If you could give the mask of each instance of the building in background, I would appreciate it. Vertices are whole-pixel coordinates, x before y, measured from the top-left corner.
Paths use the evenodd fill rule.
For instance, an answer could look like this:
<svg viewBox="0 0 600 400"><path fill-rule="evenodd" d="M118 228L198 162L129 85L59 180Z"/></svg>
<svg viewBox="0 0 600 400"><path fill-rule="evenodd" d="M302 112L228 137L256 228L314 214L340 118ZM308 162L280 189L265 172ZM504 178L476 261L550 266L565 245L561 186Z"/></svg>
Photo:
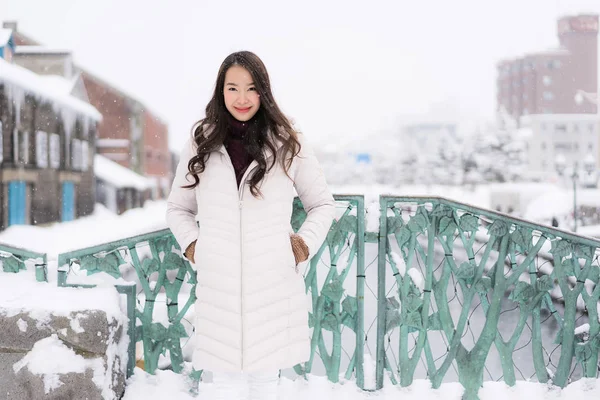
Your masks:
<svg viewBox="0 0 600 400"><path fill-rule="evenodd" d="M94 159L94 168L96 175L96 184L97 202L104 205L108 209L117 214L121 214L130 209L143 206L145 201L151 197L151 192L155 186L154 181L139 174L109 159L102 155L97 154Z"/></svg>
<svg viewBox="0 0 600 400"><path fill-rule="evenodd" d="M597 114L538 114L521 118L521 128L519 132L526 141L527 148L529 171L532 177L538 180L558 180L558 169L557 162L565 164L570 167L577 162L580 168L584 168L584 161L591 162L596 170L600 167L600 121Z"/></svg>
<svg viewBox="0 0 600 400"><path fill-rule="evenodd" d="M45 48L35 41L18 31L16 22L5 22L4 26L13 30L16 47L15 62L40 74L63 74L74 82L74 95L79 95L79 86L85 89L86 100L102 114L104 120L98 125L97 138L97 152L127 168L152 179L156 186L152 190L152 198L164 198L168 193L174 175L171 168L171 156L168 146L168 127L159 117L135 98L90 72L65 60L70 57L70 53ZM61 60L73 68L61 68Z"/></svg>
<svg viewBox="0 0 600 400"><path fill-rule="evenodd" d="M68 220L93 213L95 201L95 181L92 161L95 151L95 140L98 123L102 120L101 114L91 105L71 94L75 81L66 79L58 75L44 76L15 64L15 40L11 30L0 29L2 56L0 60L0 202L2 209L0 216L0 230L15 224L42 224Z"/></svg>
<svg viewBox="0 0 600 400"><path fill-rule="evenodd" d="M579 102L575 100L580 91L596 93L598 81L598 15L578 15L564 17L558 20L557 27L559 47L526 55L519 58L500 62L497 66L497 110L503 109L518 122L523 115L536 114L597 114L597 106L589 102Z"/></svg>

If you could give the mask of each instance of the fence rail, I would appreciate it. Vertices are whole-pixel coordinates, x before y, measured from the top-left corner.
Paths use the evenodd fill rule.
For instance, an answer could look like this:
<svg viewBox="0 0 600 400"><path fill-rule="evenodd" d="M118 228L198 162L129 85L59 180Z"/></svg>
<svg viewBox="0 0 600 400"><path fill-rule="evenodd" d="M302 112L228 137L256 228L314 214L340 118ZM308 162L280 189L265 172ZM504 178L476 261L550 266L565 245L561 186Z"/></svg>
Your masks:
<svg viewBox="0 0 600 400"><path fill-rule="evenodd" d="M598 259L600 241L439 197L412 197L380 196L378 216L368 215L362 195L336 195L337 217L320 249L307 265L304 275L307 295L311 303L308 319L312 331L310 360L294 368L295 374L324 373L331 382L354 378L358 386L366 390L382 389L386 379L392 384L408 386L417 378L429 379L435 388L447 381L458 381L465 387L465 399L475 399L484 380L501 380L513 386L517 379L531 379L563 387L579 377L597 377L600 328L598 313L600 266ZM127 294L132 346L138 341L143 342L145 369L150 372L163 367L182 373L188 340L194 328L185 318L195 301L195 274L169 230L156 232L59 255L59 286L82 285L70 282L76 269L90 275L102 273L134 283L116 285L121 292ZM297 231L307 216L297 198L293 205L292 227ZM366 232L366 222L379 219L379 232ZM130 347L130 361L134 360L135 350Z"/></svg>

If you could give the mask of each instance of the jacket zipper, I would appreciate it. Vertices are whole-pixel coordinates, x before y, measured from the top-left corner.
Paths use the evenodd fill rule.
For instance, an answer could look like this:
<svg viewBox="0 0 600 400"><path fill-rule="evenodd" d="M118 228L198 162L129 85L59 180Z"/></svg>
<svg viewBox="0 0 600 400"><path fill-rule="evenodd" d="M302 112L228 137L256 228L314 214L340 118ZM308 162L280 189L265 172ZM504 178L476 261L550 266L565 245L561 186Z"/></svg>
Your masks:
<svg viewBox="0 0 600 400"><path fill-rule="evenodd" d="M242 373L244 369L244 354L243 356L244 347L243 343L244 337L244 328L245 324L244 317L244 312L243 295L244 291L243 280L243 270L244 244L243 211L243 200L245 185L245 180L247 176L255 167L256 162L252 161L251 165L248 167L241 180L238 189L239 210L240 226L240 293L241 327L241 366ZM234 170L234 180L235 178L235 168ZM233 169L232 162L231 165Z"/></svg>
<svg viewBox="0 0 600 400"><path fill-rule="evenodd" d="M243 288L243 244L244 240L243 231L243 218L242 214L243 208L243 200L246 176L255 169L258 164L255 160L253 160L242 177L238 190L239 218L240 216L240 272L241 276L240 281L240 295L241 317L241 352L242 350L241 359L241 367L242 373L244 368L243 359L243 352L244 348L243 344L244 324ZM226 155L229 161L230 167L232 168L234 177L234 182L238 183L235 176L235 171L230 157L226 150L222 152ZM266 161L270 158L269 156Z"/></svg>

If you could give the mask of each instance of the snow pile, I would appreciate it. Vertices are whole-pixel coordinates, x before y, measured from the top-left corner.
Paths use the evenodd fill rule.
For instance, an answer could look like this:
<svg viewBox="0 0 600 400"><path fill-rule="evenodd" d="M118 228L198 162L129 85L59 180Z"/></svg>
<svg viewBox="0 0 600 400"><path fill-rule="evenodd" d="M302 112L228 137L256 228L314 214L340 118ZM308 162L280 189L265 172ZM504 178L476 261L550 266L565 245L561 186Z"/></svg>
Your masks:
<svg viewBox="0 0 600 400"><path fill-rule="evenodd" d="M58 288L50 283L35 282L32 277L25 273L14 274L10 273L0 273L0 311L9 317L25 312L29 313L34 319L42 321L49 320L51 314L61 316L68 316L73 312L89 310L99 310L104 311L109 319L122 320L123 316L120 306L119 294L114 287L106 287L90 289L76 288Z"/></svg>
<svg viewBox="0 0 600 400"><path fill-rule="evenodd" d="M13 365L14 372L17 373L23 368L27 368L32 374L38 375L43 377L45 393L47 394L51 391L61 386L60 374L77 373L84 373L86 369L91 368L94 372L93 382L101 389L104 382L104 367L101 358L96 358L87 360L82 357L69 348L54 334L47 338L38 341L27 355L18 362Z"/></svg>
<svg viewBox="0 0 600 400"><path fill-rule="evenodd" d="M539 196L530 202L524 217L530 220L537 221L550 219L555 216L571 215L573 211L573 199L574 201L573 191L562 190L558 188L545 193ZM598 208L600 205L600 190L596 189L577 189L577 205L580 207L585 206ZM551 197L552 201L548 201Z"/></svg>

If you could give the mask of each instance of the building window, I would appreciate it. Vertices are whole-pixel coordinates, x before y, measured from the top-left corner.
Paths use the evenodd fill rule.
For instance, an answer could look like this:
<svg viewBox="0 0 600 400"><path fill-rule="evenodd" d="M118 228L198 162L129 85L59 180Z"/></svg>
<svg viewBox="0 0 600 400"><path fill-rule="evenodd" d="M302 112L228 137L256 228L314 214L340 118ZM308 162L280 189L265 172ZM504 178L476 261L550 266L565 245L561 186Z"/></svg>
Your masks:
<svg viewBox="0 0 600 400"><path fill-rule="evenodd" d="M565 124L558 124L556 125L555 126L555 132L565 133L567 132L567 128Z"/></svg>
<svg viewBox="0 0 600 400"><path fill-rule="evenodd" d="M49 162L50 168L57 169L60 167L60 136L57 134L50 134L50 158Z"/></svg>
<svg viewBox="0 0 600 400"><path fill-rule="evenodd" d="M547 101L550 101L554 99L554 94L552 92L548 91L544 91L543 94L543 99Z"/></svg>
<svg viewBox="0 0 600 400"><path fill-rule="evenodd" d="M543 84L546 86L550 86L552 84L552 80L551 76L545 75L543 78Z"/></svg>
<svg viewBox="0 0 600 400"><path fill-rule="evenodd" d="M36 164L38 168L48 168L48 134L43 131L36 131Z"/></svg>
<svg viewBox="0 0 600 400"><path fill-rule="evenodd" d="M15 148L16 156L17 163L28 164L29 160L29 137L28 132L17 130L17 143Z"/></svg>
<svg viewBox="0 0 600 400"><path fill-rule="evenodd" d="M81 170L84 171L88 171L89 167L89 158L90 160L89 153L89 146L88 141L82 140L81 143Z"/></svg>
<svg viewBox="0 0 600 400"><path fill-rule="evenodd" d="M547 147L545 142L542 142L541 145L541 149L543 150L547 149L545 148Z"/></svg>
<svg viewBox="0 0 600 400"><path fill-rule="evenodd" d="M573 143L565 142L558 142L560 143L555 143L554 148L555 150L566 151L570 151L572 150L574 146ZM576 147L577 147L576 143L575 146Z"/></svg>
<svg viewBox="0 0 600 400"><path fill-rule="evenodd" d="M561 61L559 60L549 60L547 64L547 68L551 70L560 69L562 65Z"/></svg>
<svg viewBox="0 0 600 400"><path fill-rule="evenodd" d="M71 146L71 166L72 170L81 170L81 140L77 139L72 139Z"/></svg>
<svg viewBox="0 0 600 400"><path fill-rule="evenodd" d="M593 145L594 144L590 143L588 145L588 150L591 150L589 151L593 150Z"/></svg>

